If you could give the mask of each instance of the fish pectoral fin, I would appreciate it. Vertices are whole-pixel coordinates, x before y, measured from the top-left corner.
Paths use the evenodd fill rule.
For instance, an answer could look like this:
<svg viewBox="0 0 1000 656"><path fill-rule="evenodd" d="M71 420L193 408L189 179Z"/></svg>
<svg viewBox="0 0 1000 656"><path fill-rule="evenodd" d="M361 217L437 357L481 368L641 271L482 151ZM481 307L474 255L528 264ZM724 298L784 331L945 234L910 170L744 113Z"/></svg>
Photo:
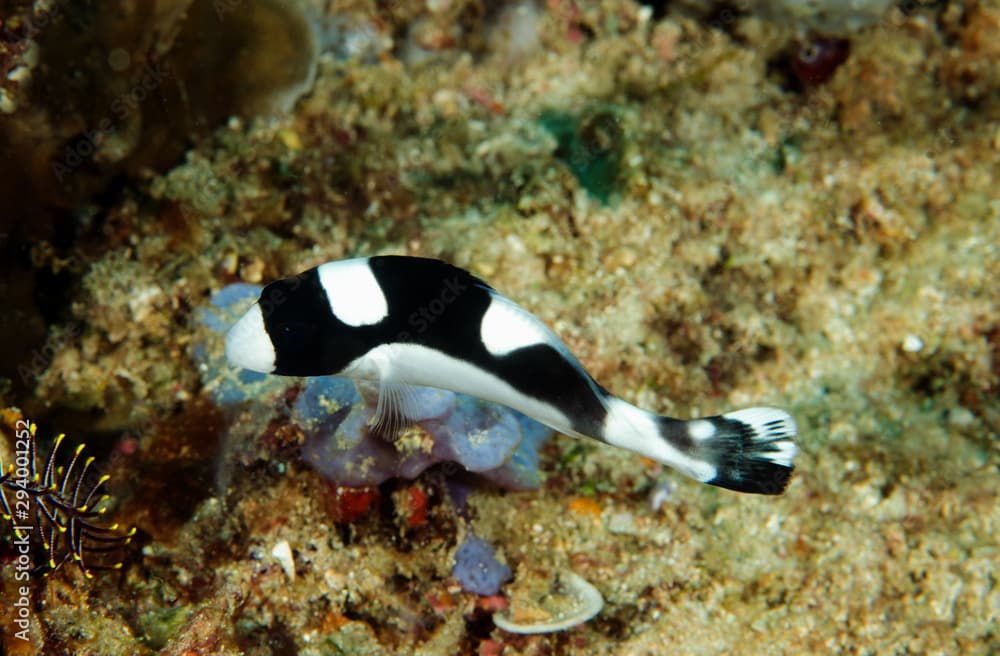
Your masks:
<svg viewBox="0 0 1000 656"><path fill-rule="evenodd" d="M378 395L375 412L369 422L370 427L384 436L392 438L397 435L404 429L421 418L421 403L419 399L420 388L415 386L382 380L378 384Z"/></svg>

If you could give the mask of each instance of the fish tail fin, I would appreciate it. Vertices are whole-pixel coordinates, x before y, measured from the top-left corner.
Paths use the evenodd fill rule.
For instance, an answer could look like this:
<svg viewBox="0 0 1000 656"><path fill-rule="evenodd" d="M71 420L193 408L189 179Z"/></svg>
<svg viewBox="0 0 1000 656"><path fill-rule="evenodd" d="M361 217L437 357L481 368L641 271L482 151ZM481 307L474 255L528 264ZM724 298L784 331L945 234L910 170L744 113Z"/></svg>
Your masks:
<svg viewBox="0 0 1000 656"><path fill-rule="evenodd" d="M606 403L607 414L603 428L603 441L641 454L676 469L687 476L708 484L741 492L761 494L779 494L784 491L793 470L793 462L797 449L794 439L797 431L793 417L781 410L763 407L751 408L688 421L651 414L620 399L612 397Z"/></svg>
<svg viewBox="0 0 1000 656"><path fill-rule="evenodd" d="M685 421L661 418L661 433L666 440L682 444L691 456L711 466L715 473L702 482L736 491L760 494L781 494L786 487L794 467L793 461L798 449L793 439L798 431L793 418L782 410L764 407L755 407L714 416Z"/></svg>

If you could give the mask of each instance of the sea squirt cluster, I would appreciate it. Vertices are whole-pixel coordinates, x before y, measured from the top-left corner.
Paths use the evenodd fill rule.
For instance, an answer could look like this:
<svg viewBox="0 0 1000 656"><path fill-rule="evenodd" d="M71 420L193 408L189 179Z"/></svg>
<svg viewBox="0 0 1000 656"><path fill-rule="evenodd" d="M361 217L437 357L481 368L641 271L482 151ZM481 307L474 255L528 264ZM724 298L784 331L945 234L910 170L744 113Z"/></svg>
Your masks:
<svg viewBox="0 0 1000 656"><path fill-rule="evenodd" d="M455 552L455 565L453 569L453 574L464 590L481 595L496 595L502 584L512 578L512 573L510 567L496 559L495 549L488 543L475 535L469 534Z"/></svg>
<svg viewBox="0 0 1000 656"><path fill-rule="evenodd" d="M552 434L551 430L513 410L461 394L430 388L410 388L408 407L419 411L411 424L390 440L372 427L379 393L375 384L331 376L311 377L303 381L234 369L225 360L222 347L222 334L260 294L261 287L237 282L212 295L210 305L200 310L197 321L209 329L209 336L192 350L206 390L217 404L226 408L254 398L263 403L272 402L291 387L300 387L288 420L300 427L306 437L301 456L328 479L342 486L374 486L394 477L413 478L437 463L453 463L506 489L523 490L539 487L538 450Z"/></svg>

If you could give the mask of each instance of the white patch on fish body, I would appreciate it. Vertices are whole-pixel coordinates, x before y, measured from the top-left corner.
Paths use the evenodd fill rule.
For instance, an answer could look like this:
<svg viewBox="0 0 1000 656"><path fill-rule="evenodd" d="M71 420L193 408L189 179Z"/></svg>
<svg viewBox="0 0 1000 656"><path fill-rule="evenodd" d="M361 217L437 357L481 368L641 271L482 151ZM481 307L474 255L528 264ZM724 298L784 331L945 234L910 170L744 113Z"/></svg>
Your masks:
<svg viewBox="0 0 1000 656"><path fill-rule="evenodd" d="M236 366L258 372L267 373L274 371L275 367L276 354L270 339L266 331L263 316L260 305L255 303L226 334L225 353L228 360Z"/></svg>
<svg viewBox="0 0 1000 656"><path fill-rule="evenodd" d="M357 258L346 260L329 262L319 266L317 270L321 284L326 293L333 314L342 322L353 327L377 324L388 315L388 304L383 291L369 265L368 258Z"/></svg>
<svg viewBox="0 0 1000 656"><path fill-rule="evenodd" d="M571 422L558 408L541 400L521 393L504 380L459 358L455 358L434 349L411 343L395 343L378 346L353 362L341 374L353 378L366 378L394 384L425 386L454 391L505 405L532 417L538 421L564 433L577 435L571 428Z"/></svg>
<svg viewBox="0 0 1000 656"><path fill-rule="evenodd" d="M536 344L548 344L558 349L561 343L547 327L536 317L503 296L493 293L488 307L482 318L480 325L480 334L483 344L491 355L500 357L518 349Z"/></svg>
<svg viewBox="0 0 1000 656"><path fill-rule="evenodd" d="M659 439L661 431L655 415L630 404L623 400L613 397L607 400L607 414L604 427L604 440L609 444L635 452L672 467L697 480L707 482L715 478L718 473L716 467L704 460L692 457L682 452L664 439Z"/></svg>
<svg viewBox="0 0 1000 656"><path fill-rule="evenodd" d="M693 420L688 422L687 427L688 433L693 440L702 441L711 438L716 434L716 430L712 423L706 420Z"/></svg>

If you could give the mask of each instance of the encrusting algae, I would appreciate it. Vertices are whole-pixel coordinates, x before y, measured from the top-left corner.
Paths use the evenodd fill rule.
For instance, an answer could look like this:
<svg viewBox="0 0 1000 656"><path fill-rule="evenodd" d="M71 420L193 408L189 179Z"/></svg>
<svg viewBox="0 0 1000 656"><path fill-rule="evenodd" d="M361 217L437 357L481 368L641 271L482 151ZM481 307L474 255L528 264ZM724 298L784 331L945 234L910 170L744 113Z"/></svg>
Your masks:
<svg viewBox="0 0 1000 656"><path fill-rule="evenodd" d="M14 637L16 535L0 534L1 651L11 654L326 654L997 653L1000 426L1000 210L994 185L1000 174L1000 7L995 0L853 5L856 11L799 17L807 2L762 0L729 10L700 3L639 3L622 0L355 2L305 2L273 25L283 53L309 54L288 86L257 65L274 53L239 26L264 26L228 1L221 20L210 0L182 0L131 13L139 4L8 3L0 9L0 148L5 149L0 235L6 318L0 325L0 407L18 406L44 435L70 434L95 458L75 493L87 457L63 440L52 468L38 459L36 497L58 494L61 505L46 501L61 539L36 541L31 566L78 563L30 581L28 642ZM602 385L635 405L672 416L703 416L758 404L787 408L799 426L797 469L784 496L758 499L700 487L630 454L558 435L537 449L537 489L517 492L490 487L438 462L410 481L393 477L359 490L329 481L301 457L309 436L295 420L312 387L288 380L265 399L219 402L201 348L219 336L197 316L230 283L261 285L329 261L384 254L437 257L478 275L548 324ZM94 470L111 475L115 518L88 524L138 527L120 569L98 571L126 554L74 559L68 509L93 511ZM501 625L552 620L567 571L593 584L605 605L590 621L562 631L522 636ZM455 556L471 535L487 546L500 591L480 595L464 590ZM167 58L172 72L119 119L111 106ZM53 166L92 141L93 148L57 187ZM256 81L245 106L220 91ZM0 437L4 465L15 461L13 429ZM249 60L212 47L242 38ZM46 24L41 13L56 4L66 11ZM313 42L279 26L304 26Z"/></svg>

